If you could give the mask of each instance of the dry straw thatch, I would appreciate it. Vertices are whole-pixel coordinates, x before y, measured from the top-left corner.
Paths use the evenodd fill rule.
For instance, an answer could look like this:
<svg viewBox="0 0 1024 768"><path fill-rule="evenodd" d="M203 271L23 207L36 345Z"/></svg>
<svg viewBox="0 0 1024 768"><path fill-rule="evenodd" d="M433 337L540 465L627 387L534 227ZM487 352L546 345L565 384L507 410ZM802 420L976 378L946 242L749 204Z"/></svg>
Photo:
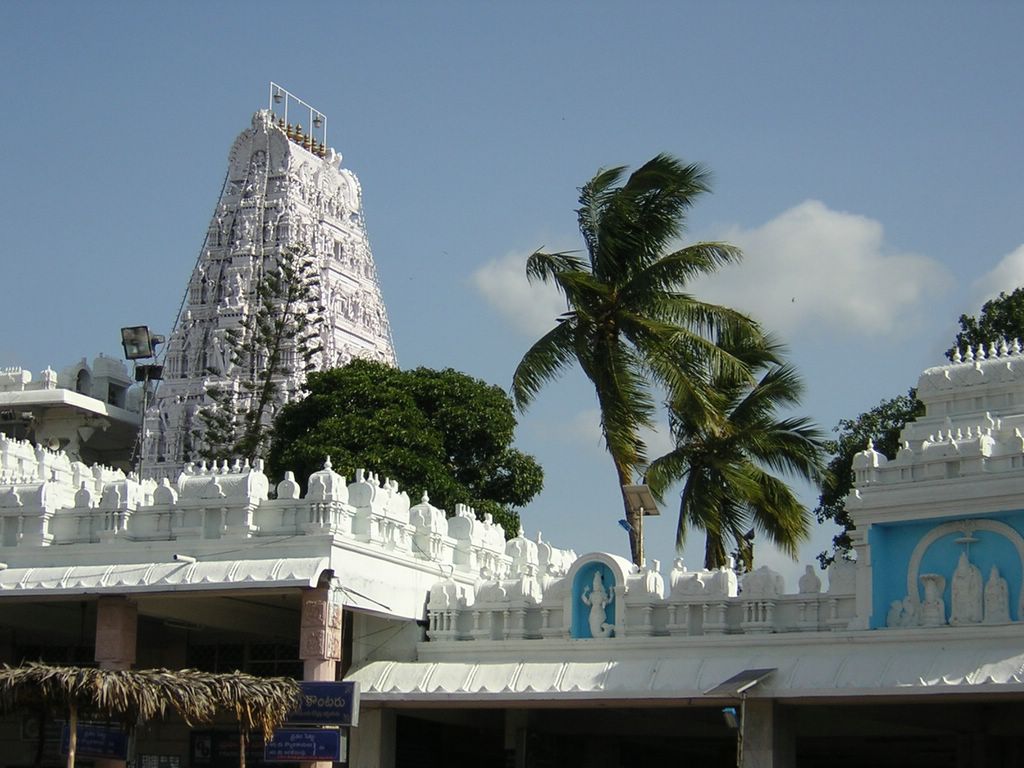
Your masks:
<svg viewBox="0 0 1024 768"><path fill-rule="evenodd" d="M233 712L238 721L243 741L249 732L260 730L267 738L297 705L300 691L298 683L290 678L261 678L240 672L218 674L189 669L114 670L29 663L19 667L4 666L0 671L0 708L6 711L23 706L40 704L68 711L70 723L76 723L79 710L86 708L130 726L174 712L190 725L209 722L221 711ZM73 765L75 745L71 744L68 765Z"/></svg>

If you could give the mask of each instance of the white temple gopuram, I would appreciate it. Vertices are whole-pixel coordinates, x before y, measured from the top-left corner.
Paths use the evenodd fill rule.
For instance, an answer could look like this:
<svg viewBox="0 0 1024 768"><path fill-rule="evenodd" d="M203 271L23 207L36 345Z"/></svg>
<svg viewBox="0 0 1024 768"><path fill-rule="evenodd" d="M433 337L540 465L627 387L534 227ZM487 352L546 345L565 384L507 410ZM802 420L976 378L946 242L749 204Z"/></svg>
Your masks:
<svg viewBox="0 0 1024 768"><path fill-rule="evenodd" d="M270 108L254 114L251 127L239 135L229 151L227 176L166 350L164 378L147 416L143 452L145 474L175 479L187 461L196 459L203 425L198 412L209 401L207 393L211 387L233 390L244 399L238 380L242 374L232 362L228 331L251 322L256 308L256 287L264 269L270 269L276 259L303 252L314 259L319 272L319 302L324 308L320 338L322 349L312 360L316 369L335 367L359 356L395 364L390 328L364 224L360 186L355 174L341 166L341 156L326 144L326 117L272 83ZM274 410L296 396L304 380L303 361L292 351L286 351ZM308 119L306 127L288 122L297 116Z"/></svg>

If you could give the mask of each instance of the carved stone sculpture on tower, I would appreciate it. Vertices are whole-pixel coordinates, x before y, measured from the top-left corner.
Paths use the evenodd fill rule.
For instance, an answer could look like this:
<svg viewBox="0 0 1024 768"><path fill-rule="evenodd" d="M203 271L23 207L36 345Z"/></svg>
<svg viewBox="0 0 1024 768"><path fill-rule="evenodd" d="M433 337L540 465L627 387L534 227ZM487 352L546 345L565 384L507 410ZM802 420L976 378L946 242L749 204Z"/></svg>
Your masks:
<svg viewBox="0 0 1024 768"><path fill-rule="evenodd" d="M343 364L358 356L395 364L389 326L364 225L359 182L351 171L340 167L341 158L332 148L316 153L292 140L274 115L266 110L255 113L251 128L242 132L231 147L227 177L179 315L166 347L164 378L147 418L147 438L143 448L143 469L147 475L176 478L187 461L196 459L194 446L202 444L202 419L186 426L186 412L193 414L209 401L210 388L235 392L243 408L246 391L239 384L240 371L225 346L226 333L251 321L257 308L257 287L263 270L299 251L313 258L319 276L318 301L328 309L320 314L319 351L312 360L315 370ZM275 411L300 390L305 377L304 360L285 350L275 403L267 412ZM353 317L342 317L333 308L362 306L363 312ZM166 419L162 439L157 419ZM257 368L267 362L256 359Z"/></svg>

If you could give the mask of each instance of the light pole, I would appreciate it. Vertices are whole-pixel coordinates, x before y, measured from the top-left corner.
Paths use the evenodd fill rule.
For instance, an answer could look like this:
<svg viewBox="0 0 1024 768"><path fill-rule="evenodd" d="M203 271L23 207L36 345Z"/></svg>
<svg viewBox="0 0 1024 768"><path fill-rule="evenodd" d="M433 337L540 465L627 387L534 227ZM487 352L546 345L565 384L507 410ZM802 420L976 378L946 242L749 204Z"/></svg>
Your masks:
<svg viewBox="0 0 1024 768"><path fill-rule="evenodd" d="M637 541L638 567L643 566L645 560L643 532L644 526L644 517L651 515L661 515L648 484L641 485L623 485L622 490L629 512L635 515L638 521L638 529L636 533Z"/></svg>
<svg viewBox="0 0 1024 768"><path fill-rule="evenodd" d="M144 364L140 365L137 361L156 357L156 346L165 342L164 336L150 333L148 326L121 327L122 344L126 359L133 361L135 381L143 383L139 430L136 446L138 453L138 475L141 483L143 464L143 444L146 414L148 409L150 389L149 382L162 380L163 366L158 364Z"/></svg>

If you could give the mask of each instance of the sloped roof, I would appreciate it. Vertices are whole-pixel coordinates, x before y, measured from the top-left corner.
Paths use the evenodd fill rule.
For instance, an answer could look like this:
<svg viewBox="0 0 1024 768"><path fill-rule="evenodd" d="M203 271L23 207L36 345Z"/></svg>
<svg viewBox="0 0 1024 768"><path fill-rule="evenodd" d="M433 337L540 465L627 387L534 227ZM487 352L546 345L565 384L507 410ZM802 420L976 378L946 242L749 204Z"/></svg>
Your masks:
<svg viewBox="0 0 1024 768"><path fill-rule="evenodd" d="M185 562L151 562L111 564L12 568L0 570L0 599L7 596L56 596L105 593L124 594L134 593L266 588L315 587L323 571L329 568L329 559L316 557Z"/></svg>
<svg viewBox="0 0 1024 768"><path fill-rule="evenodd" d="M616 652L613 640L607 650L620 658L588 661L467 661L373 662L351 673L348 679L360 682L363 701L385 704L390 701L468 703L493 701L568 700L717 700L703 693L745 669L774 668L778 671L752 691L750 695L784 698L896 695L913 693L1024 692L1024 647L1017 638L986 640L974 633L970 641L928 640L892 643L879 631L876 642L846 642L839 636L831 643L729 647L727 642L717 647L679 648L677 653L659 658L628 658L628 653Z"/></svg>

